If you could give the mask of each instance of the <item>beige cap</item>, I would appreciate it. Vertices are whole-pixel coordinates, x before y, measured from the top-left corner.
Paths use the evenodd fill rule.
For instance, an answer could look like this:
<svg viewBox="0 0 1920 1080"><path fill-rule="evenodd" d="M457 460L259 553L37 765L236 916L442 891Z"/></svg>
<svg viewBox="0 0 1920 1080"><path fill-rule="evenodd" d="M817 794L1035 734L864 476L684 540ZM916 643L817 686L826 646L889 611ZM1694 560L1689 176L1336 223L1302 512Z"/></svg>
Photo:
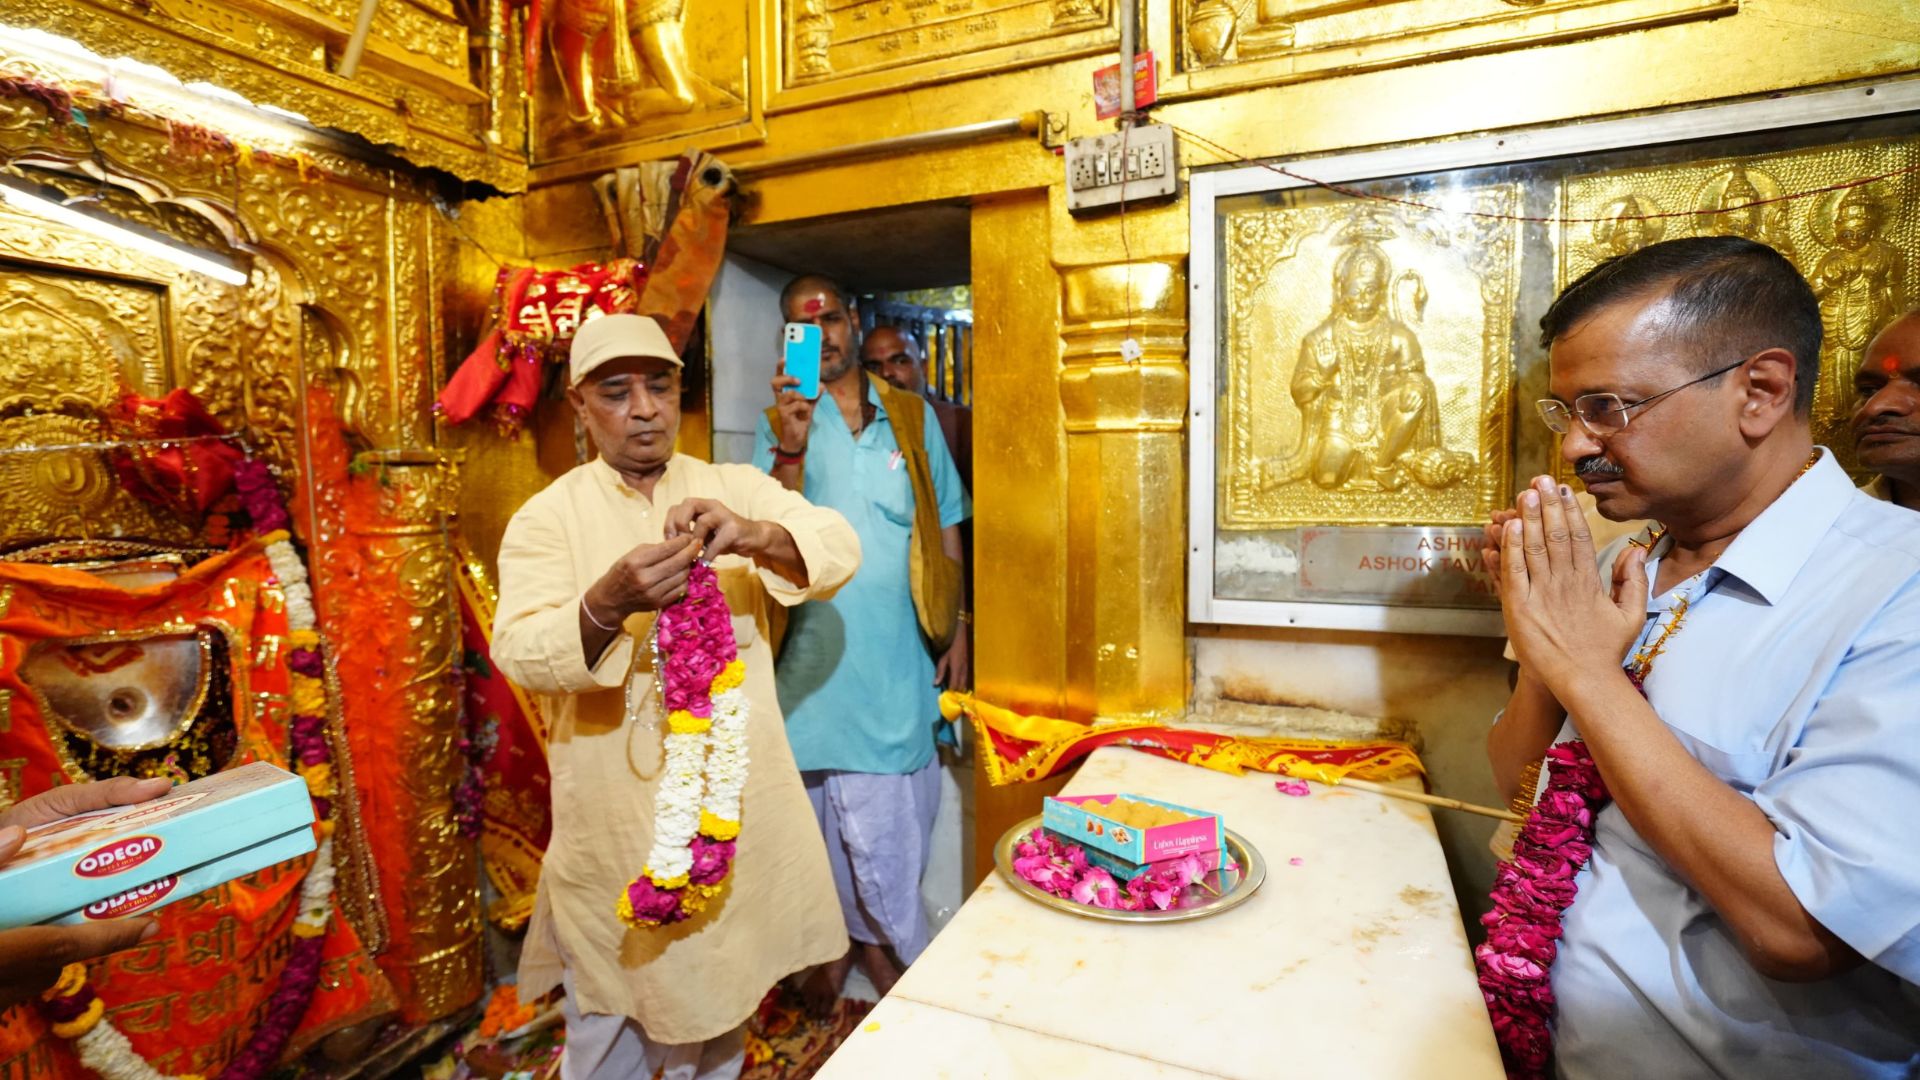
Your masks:
<svg viewBox="0 0 1920 1080"><path fill-rule="evenodd" d="M572 339L570 350L570 385L576 386L594 369L611 360L628 357L652 357L668 361L677 366L684 366L681 358L675 353L667 336L654 318L635 314L607 314L586 321Z"/></svg>

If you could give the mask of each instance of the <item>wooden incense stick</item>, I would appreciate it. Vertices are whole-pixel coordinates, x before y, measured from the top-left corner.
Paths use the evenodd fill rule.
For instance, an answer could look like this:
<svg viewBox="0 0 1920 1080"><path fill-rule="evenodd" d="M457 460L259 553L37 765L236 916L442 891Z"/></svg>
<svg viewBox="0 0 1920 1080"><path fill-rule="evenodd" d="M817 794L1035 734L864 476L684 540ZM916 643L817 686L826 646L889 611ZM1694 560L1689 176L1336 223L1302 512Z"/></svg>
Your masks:
<svg viewBox="0 0 1920 1080"><path fill-rule="evenodd" d="M1421 803L1426 805L1462 811L1524 825L1525 818L1506 809L1485 806L1370 781L1344 777L1337 786L1371 792L1399 799Z"/></svg>

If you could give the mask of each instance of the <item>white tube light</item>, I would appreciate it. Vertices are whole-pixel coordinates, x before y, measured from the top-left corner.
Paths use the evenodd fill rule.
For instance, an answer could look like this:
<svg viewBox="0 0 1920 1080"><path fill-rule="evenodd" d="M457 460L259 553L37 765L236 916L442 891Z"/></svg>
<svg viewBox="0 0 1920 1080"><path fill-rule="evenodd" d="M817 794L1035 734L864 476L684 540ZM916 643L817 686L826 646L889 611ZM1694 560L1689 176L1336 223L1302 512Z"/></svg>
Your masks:
<svg viewBox="0 0 1920 1080"><path fill-rule="evenodd" d="M110 214L76 207L39 193L11 178L0 176L0 200L23 212L62 224L126 248L146 254L233 286L244 286L250 280L234 261L220 254L185 244L133 222Z"/></svg>

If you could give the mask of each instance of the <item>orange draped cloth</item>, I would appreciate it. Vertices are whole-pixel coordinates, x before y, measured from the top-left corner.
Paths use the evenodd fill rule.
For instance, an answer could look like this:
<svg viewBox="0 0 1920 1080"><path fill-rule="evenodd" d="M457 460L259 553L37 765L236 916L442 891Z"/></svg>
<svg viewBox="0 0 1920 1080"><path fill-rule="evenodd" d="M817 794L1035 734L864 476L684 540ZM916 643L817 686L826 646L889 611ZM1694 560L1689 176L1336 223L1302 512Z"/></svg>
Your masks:
<svg viewBox="0 0 1920 1080"><path fill-rule="evenodd" d="M287 767L289 709L285 605L278 589L265 586L272 569L257 540L195 565L173 580L132 590L70 568L0 562L0 693L7 703L0 722L0 778L22 799L75 779L65 773L43 714L19 668L34 643L120 636L136 649L139 637L208 627L225 636L231 661L233 718L239 738L233 765L262 760ZM134 1048L162 1073L216 1075L250 1036L287 960L300 885L312 857L305 855L157 911L161 932L147 943L89 964L89 980ZM345 920L336 916L327 932L321 981L288 1051L297 1052L325 1034L393 1007L391 991ZM0 1014L0 1077L89 1078L65 1042L52 1036L36 1011L24 1005Z"/></svg>
<svg viewBox="0 0 1920 1080"><path fill-rule="evenodd" d="M1168 726L1152 721L1128 721L1091 725L1068 720L1018 714L963 693L948 691L940 699L942 714L955 723L963 716L971 722L990 782L997 786L1035 781L1051 776L1105 745L1119 745L1235 775L1249 769L1337 785L1345 776L1383 782L1425 774L1416 752L1404 743L1386 740L1367 742L1242 737Z"/></svg>

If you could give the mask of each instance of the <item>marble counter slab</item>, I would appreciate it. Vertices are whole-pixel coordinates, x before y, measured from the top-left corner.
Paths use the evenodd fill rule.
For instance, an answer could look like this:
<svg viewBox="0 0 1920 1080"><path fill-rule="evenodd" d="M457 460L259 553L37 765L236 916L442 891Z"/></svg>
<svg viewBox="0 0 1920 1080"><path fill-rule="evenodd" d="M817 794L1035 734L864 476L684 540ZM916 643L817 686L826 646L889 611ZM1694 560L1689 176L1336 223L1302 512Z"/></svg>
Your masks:
<svg viewBox="0 0 1920 1080"><path fill-rule="evenodd" d="M1217 812L1264 855L1268 880L1249 901L1222 915L1188 922L1140 925L1095 920L1051 910L1018 895L995 874L976 890L924 954L818 1075L833 1080L887 1076L1048 1076L1443 1078L1499 1080L1503 1074L1431 817L1421 805L1313 785L1307 797L1282 796L1269 775L1232 776L1111 747L1090 756L1066 791L1079 794L1137 793Z"/></svg>

